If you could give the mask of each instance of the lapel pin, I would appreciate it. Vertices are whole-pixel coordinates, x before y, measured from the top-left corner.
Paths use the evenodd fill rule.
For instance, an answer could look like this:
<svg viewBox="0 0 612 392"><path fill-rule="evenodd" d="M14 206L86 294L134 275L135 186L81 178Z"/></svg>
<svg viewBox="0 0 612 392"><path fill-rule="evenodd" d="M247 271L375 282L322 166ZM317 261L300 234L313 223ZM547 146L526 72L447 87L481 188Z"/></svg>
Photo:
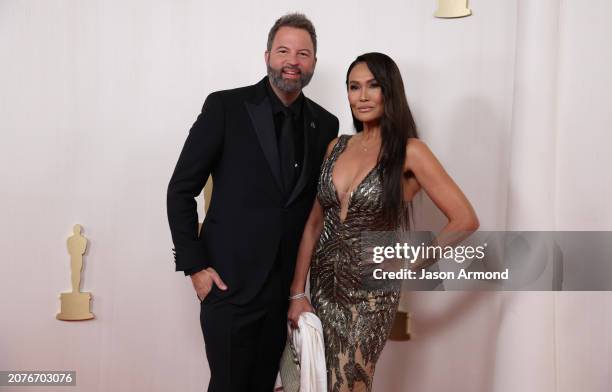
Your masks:
<svg viewBox="0 0 612 392"><path fill-rule="evenodd" d="M312 122L310 124L311 128L315 128L315 124L314 121L310 121Z"/></svg>

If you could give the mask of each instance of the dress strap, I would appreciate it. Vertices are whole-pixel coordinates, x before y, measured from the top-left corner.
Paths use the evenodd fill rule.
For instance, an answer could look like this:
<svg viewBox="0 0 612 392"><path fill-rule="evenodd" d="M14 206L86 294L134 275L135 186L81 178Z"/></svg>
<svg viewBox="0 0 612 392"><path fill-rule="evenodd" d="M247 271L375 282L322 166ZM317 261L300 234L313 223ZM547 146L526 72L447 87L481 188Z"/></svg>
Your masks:
<svg viewBox="0 0 612 392"><path fill-rule="evenodd" d="M330 155L332 155L335 157L344 150L348 142L348 141L351 137L351 135L349 135L343 134L338 137L338 140L334 146Z"/></svg>

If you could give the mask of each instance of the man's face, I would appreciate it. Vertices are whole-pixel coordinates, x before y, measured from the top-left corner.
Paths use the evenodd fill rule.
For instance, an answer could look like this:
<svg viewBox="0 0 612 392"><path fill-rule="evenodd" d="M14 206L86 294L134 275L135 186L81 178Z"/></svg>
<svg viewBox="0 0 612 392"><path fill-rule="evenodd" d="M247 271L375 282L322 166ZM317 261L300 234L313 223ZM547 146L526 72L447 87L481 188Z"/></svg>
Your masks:
<svg viewBox="0 0 612 392"><path fill-rule="evenodd" d="M266 51L265 58L269 77L272 84L278 89L286 93L291 93L299 91L307 85L311 79L314 72L316 61L314 50L313 43L309 34L306 30L285 26L278 30L273 40L270 51Z"/></svg>

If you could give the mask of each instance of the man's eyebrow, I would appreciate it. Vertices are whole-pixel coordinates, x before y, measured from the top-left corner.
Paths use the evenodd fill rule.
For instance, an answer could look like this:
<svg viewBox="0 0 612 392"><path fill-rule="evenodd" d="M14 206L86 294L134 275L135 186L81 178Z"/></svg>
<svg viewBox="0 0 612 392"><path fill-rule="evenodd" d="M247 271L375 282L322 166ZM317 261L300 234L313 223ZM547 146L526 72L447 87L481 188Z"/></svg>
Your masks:
<svg viewBox="0 0 612 392"><path fill-rule="evenodd" d="M299 49L298 52L308 52L308 54L312 54L312 50L307 48L302 48L304 49ZM273 50L279 50L284 49L288 50L290 49L286 46L282 45L277 47Z"/></svg>

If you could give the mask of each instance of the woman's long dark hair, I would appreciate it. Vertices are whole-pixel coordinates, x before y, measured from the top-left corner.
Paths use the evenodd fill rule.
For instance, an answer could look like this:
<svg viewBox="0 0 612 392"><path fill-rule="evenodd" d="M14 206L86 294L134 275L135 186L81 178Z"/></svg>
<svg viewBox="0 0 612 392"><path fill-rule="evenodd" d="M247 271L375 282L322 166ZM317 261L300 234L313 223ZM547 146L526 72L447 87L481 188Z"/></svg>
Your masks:
<svg viewBox="0 0 612 392"><path fill-rule="evenodd" d="M383 212L386 220L392 228L401 227L407 230L410 226L409 205L404 202L403 187L403 168L405 160L407 143L409 138L418 138L417 129L406 98L403 82L399 69L394 61L388 56L381 53L373 52L358 56L349 66L346 76L347 89L351 70L359 63L365 63L381 88L384 100L384 112L380 121L381 147L378 159L381 169L383 188ZM361 132L364 124L352 115L355 128L357 132Z"/></svg>

